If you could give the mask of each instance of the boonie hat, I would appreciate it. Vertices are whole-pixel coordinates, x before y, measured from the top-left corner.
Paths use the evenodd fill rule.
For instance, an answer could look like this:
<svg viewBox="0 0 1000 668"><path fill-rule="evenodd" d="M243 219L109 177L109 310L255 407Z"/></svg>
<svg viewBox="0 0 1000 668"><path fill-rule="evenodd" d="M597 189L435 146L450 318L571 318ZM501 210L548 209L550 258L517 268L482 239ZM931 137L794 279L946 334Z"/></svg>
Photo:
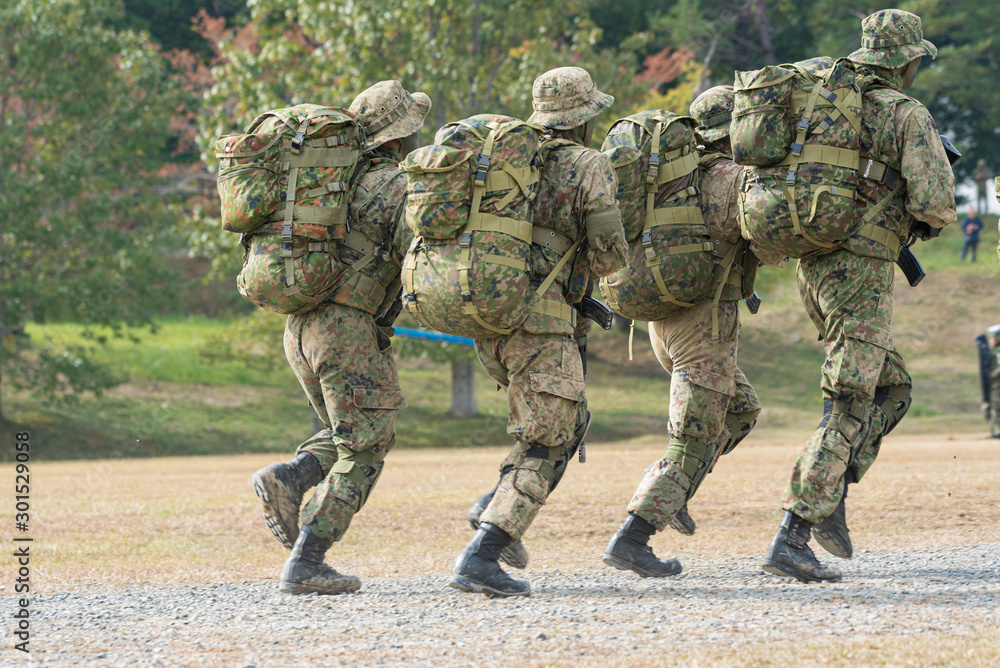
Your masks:
<svg viewBox="0 0 1000 668"><path fill-rule="evenodd" d="M431 99L422 92L408 93L399 81L391 80L378 82L358 95L350 105L349 110L355 116L365 132L366 138L364 149L371 150L391 140L406 137L420 130L431 107Z"/></svg>
<svg viewBox="0 0 1000 668"><path fill-rule="evenodd" d="M730 125L734 100L734 90L732 86L724 85L710 88L697 97L690 106L689 114L697 120L699 124L697 132L702 141L707 144L726 138L729 134Z"/></svg>
<svg viewBox="0 0 1000 668"><path fill-rule="evenodd" d="M847 57L854 62L890 69L902 67L911 61L924 56L936 57L939 51L934 44L923 38L920 17L902 10L890 9L876 12L864 18L862 22L862 48L855 51Z"/></svg>
<svg viewBox="0 0 1000 668"><path fill-rule="evenodd" d="M614 97L599 91L588 72L580 67L562 67L548 71L537 78L534 82L532 90L532 106L534 110L527 123L554 129L571 129L582 125L609 107L614 101Z"/></svg>

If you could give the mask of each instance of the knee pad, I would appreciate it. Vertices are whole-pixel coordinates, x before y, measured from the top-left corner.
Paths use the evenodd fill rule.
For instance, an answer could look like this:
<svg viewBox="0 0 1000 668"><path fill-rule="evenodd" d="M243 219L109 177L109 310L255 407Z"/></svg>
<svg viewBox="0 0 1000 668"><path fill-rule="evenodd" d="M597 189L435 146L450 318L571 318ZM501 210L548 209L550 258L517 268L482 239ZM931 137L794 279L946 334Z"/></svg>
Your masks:
<svg viewBox="0 0 1000 668"><path fill-rule="evenodd" d="M835 430L845 438L853 450L861 446L868 438L872 422L872 413L869 406L853 398L843 400L828 400L824 402L824 416L819 424L819 428L826 428Z"/></svg>
<svg viewBox="0 0 1000 668"><path fill-rule="evenodd" d="M875 393L875 404L886 415L886 422L883 431L883 435L889 434L892 430L903 418L907 412L912 402L911 388L899 385L877 387Z"/></svg>
<svg viewBox="0 0 1000 668"><path fill-rule="evenodd" d="M336 463L332 466L328 477L330 481L331 495L347 504L352 504L356 511L361 509L365 504L382 471L384 462L383 456L366 451L358 452L352 452L342 454Z"/></svg>
<svg viewBox="0 0 1000 668"><path fill-rule="evenodd" d="M730 434L730 438L722 447L721 455L726 455L732 452L736 447L752 430L760 413L760 408L755 410L738 413L727 413L726 420L726 426Z"/></svg>
<svg viewBox="0 0 1000 668"><path fill-rule="evenodd" d="M710 442L687 438L689 439L671 439L670 444L663 458L677 463L682 471L691 481L689 492L689 498L696 490L708 472L714 460L718 444Z"/></svg>

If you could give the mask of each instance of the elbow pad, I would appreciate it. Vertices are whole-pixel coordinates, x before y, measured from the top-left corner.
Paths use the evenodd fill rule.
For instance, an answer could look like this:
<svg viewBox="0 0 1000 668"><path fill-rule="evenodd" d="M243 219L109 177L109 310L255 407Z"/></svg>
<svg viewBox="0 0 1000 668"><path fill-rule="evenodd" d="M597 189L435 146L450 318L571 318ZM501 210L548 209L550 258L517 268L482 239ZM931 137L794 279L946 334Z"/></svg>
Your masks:
<svg viewBox="0 0 1000 668"><path fill-rule="evenodd" d="M599 277L606 276L624 267L627 262L627 247L621 214L617 206L609 208L587 215L585 222L589 249L587 253L592 272Z"/></svg>

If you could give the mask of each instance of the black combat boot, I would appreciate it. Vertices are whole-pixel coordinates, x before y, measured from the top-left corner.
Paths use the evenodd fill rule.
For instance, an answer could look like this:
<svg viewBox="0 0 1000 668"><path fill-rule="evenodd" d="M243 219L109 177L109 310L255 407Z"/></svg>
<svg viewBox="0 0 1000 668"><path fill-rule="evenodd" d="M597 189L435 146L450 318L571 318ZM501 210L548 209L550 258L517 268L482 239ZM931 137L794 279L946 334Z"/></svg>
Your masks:
<svg viewBox="0 0 1000 668"><path fill-rule="evenodd" d="M685 503L671 520L669 526L673 529L685 536L690 536L694 535L696 528L696 524L694 520L689 514Z"/></svg>
<svg viewBox="0 0 1000 668"><path fill-rule="evenodd" d="M324 556L334 542L333 538L321 538L314 534L310 526L305 526L299 531L297 539L283 568L279 586L281 592L295 594L304 594L315 593L332 595L356 591L361 588L360 580L354 575L341 574L323 562Z"/></svg>
<svg viewBox="0 0 1000 668"><path fill-rule="evenodd" d="M841 576L840 570L835 567L828 567L819 562L808 545L812 524L791 512L786 511L778 530L767 549L762 566L764 571L784 577L793 577L802 582L817 582L831 580L838 580Z"/></svg>
<svg viewBox="0 0 1000 668"><path fill-rule="evenodd" d="M530 584L526 581L517 580L512 578L500 568L498 562L502 549L510 543L510 536L500 528L488 523L481 523L474 538L457 558L453 567L454 575L449 583L452 588L474 593L483 593L489 597L504 597L529 595L531 591Z"/></svg>
<svg viewBox="0 0 1000 668"><path fill-rule="evenodd" d="M298 519L303 496L306 492L324 479L322 468L315 456L306 451L297 455L292 461L266 466L252 475L252 484L256 494L264 503L263 516L268 527L277 539L288 549L292 549L298 534Z"/></svg>
<svg viewBox="0 0 1000 668"><path fill-rule="evenodd" d="M679 574L683 570L680 562L673 558L661 560L656 557L651 547L647 545L649 539L656 531L655 527L642 518L630 513L624 523L612 537L606 548L603 558L605 564L621 570L631 570L642 577L661 577Z"/></svg>
<svg viewBox="0 0 1000 668"><path fill-rule="evenodd" d="M513 568L522 569L526 568L529 560L529 555L520 539L509 544L501 551L499 559ZM494 490L480 497L467 512L467 520L474 531L478 529L480 524L479 519L494 496L496 488Z"/></svg>
<svg viewBox="0 0 1000 668"><path fill-rule="evenodd" d="M818 544L831 554L842 559L851 559L853 554L853 546L849 534L849 530L846 524L846 501L848 485L854 482L852 470L848 469L844 477L844 495L833 513L812 528L812 534Z"/></svg>

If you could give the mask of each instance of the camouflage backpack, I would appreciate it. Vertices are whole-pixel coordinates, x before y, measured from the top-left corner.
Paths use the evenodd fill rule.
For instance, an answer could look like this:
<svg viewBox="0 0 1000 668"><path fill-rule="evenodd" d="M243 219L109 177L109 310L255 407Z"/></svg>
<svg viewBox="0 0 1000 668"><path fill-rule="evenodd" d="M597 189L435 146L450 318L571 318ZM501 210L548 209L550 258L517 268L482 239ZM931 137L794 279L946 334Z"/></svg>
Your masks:
<svg viewBox="0 0 1000 668"><path fill-rule="evenodd" d="M222 204L222 229L241 234L241 243L247 251L237 282L241 295L262 308L285 314L309 311L330 298L343 284L363 278L359 270L377 256L380 247L358 232L350 229L348 218L351 189L364 162L359 163L362 134L353 116L344 110L303 103L291 108L273 110L256 117L245 134L220 136L215 143L216 154L220 161L218 188ZM364 254L360 260L350 265L341 262L336 245L343 244Z"/></svg>
<svg viewBox="0 0 1000 668"><path fill-rule="evenodd" d="M618 198L629 249L629 263L625 268L601 280L601 291L609 307L622 316L635 320L650 321L660 320L711 297L714 287L715 264L707 228L703 220L699 198L699 155L696 149L695 132L697 120L661 110L648 110L616 121L611 127L602 148L612 161L619 184Z"/></svg>
<svg viewBox="0 0 1000 668"><path fill-rule="evenodd" d="M568 239L559 251L564 257L537 290L532 290L531 243L540 232L531 225L531 207L539 178L538 166L539 137L537 131L521 121L506 116L483 114L443 126L435 135L435 144L412 151L400 166L408 174L406 221L416 236L403 262L404 307L426 326L453 335L481 338L507 334L522 324L579 245Z"/></svg>
<svg viewBox="0 0 1000 668"><path fill-rule="evenodd" d="M748 167L741 208L742 235L764 249L798 259L830 252L857 233L898 249L898 238L870 223L903 184L898 171L861 154L861 132L862 96L867 90L882 83L872 72L846 59L819 58L788 65L769 66L757 71L736 73L734 111L730 130L734 162ZM868 178L886 185L892 191L859 219L855 199L859 178Z"/></svg>

